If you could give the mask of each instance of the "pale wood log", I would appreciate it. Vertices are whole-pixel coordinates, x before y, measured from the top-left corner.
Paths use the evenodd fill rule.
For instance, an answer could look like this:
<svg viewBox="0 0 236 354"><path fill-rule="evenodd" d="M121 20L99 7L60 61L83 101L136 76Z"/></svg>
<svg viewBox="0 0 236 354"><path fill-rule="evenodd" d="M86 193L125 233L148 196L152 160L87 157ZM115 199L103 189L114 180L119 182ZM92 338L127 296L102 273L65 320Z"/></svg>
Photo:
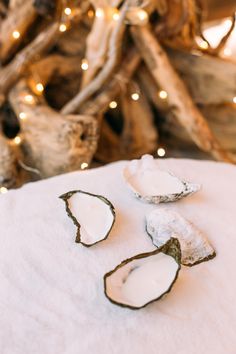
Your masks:
<svg viewBox="0 0 236 354"><path fill-rule="evenodd" d="M46 28L37 35L31 43L30 43L18 53L12 61L2 69L0 71L0 105L4 100L7 93L10 89L19 79L26 71L31 64L35 61L40 59L40 58L50 47L54 45L60 36L64 34L59 31L60 19L59 17L58 20L53 23ZM84 11L76 11L74 16L71 17L68 21L69 21L68 25L74 21L77 22L80 20L83 13L89 6L87 2Z"/></svg>
<svg viewBox="0 0 236 354"><path fill-rule="evenodd" d="M131 81L128 85L126 89L121 95L121 100L118 101L118 106L116 110L121 110L123 115L124 122L122 131L119 135L115 133L106 121L103 121L101 125L101 130L98 148L95 157L103 162L109 162L124 159L130 159L137 158L146 153L152 153L156 150L158 141L158 133L156 128L154 125L154 117L144 93L142 93L138 101L131 100L131 95L134 91L139 89L138 84Z"/></svg>
<svg viewBox="0 0 236 354"><path fill-rule="evenodd" d="M9 9L12 10L18 8L23 4L25 0L9 0Z"/></svg>
<svg viewBox="0 0 236 354"><path fill-rule="evenodd" d="M169 107L168 103L166 99L161 99L159 95L159 93L161 89L156 82L150 72L145 65L146 64L142 64L139 68L136 75L141 86L141 90L146 94L149 100L154 106L154 107L164 115L165 114L169 111ZM179 125L179 123L176 124Z"/></svg>
<svg viewBox="0 0 236 354"><path fill-rule="evenodd" d="M39 34L34 40L18 53L14 59L6 66L0 70L0 106L3 101L5 96L10 89L19 79L24 73L28 67L34 60L39 58L51 45L55 43L58 35L58 23L56 22L51 25Z"/></svg>
<svg viewBox="0 0 236 354"><path fill-rule="evenodd" d="M163 119L159 120L159 128L165 133L169 134L174 138L178 139L179 145L182 144L182 146L187 148L190 147L192 148L194 143L184 127L180 126L179 122L176 120L171 111L167 101L160 98L158 94L160 88L156 85L155 81L144 65L141 65L138 71L137 76L141 86L141 90L145 92L151 102L157 109ZM225 103L227 104L203 105L198 105L199 109L206 119L209 125L216 137L221 143L222 147L233 152L236 151L236 105L233 103Z"/></svg>
<svg viewBox="0 0 236 354"><path fill-rule="evenodd" d="M2 186L8 188L8 189L13 188L19 187L23 182L26 182L27 178L25 174L22 170L19 165L19 160L21 156L19 149L13 142L6 138L0 133L0 187Z"/></svg>
<svg viewBox="0 0 236 354"><path fill-rule="evenodd" d="M82 70L78 63L80 61L80 57L76 56L68 57L56 54L52 54L32 64L29 68L27 76L28 80L33 83L32 84L31 88L34 89L35 83L40 82L45 86L48 84L54 75L59 76L63 76L65 77L73 73L75 75L81 75Z"/></svg>
<svg viewBox="0 0 236 354"><path fill-rule="evenodd" d="M58 110L69 100L76 94L79 86L80 86L81 74L82 68L77 64L81 61L81 57L77 56L67 57L56 54L51 54L30 66L27 75L27 80L28 84L31 88L34 93L38 94L36 83L41 82L45 88L45 92L47 100L50 106ZM60 90L57 88L62 85Z"/></svg>
<svg viewBox="0 0 236 354"><path fill-rule="evenodd" d="M205 20L211 21L213 20L220 19L231 16L236 10L236 4L235 0L229 0L225 1L219 0L205 0L203 3L205 11Z"/></svg>
<svg viewBox="0 0 236 354"><path fill-rule="evenodd" d="M89 84L81 91L69 102L65 105L61 111L64 114L72 113L78 111L81 105L101 88L101 87L109 78L114 71L119 61L121 52L121 48L120 44L122 41L126 26L124 20L129 4L128 0L126 1L122 7L119 20L118 20L110 38L109 45L108 58L103 68L94 79L90 84Z"/></svg>
<svg viewBox="0 0 236 354"><path fill-rule="evenodd" d="M218 58L205 55L200 56L185 52L168 49L167 53L172 64L185 82L189 90L194 101L199 104L216 104L228 102L232 102L233 97L236 96L236 63L226 59Z"/></svg>
<svg viewBox="0 0 236 354"><path fill-rule="evenodd" d="M199 148L213 155L216 159L230 162L234 162L229 155L220 145L211 131L205 119L195 105L186 87L170 63L167 55L153 35L148 27L132 27L132 34L136 44L151 73L160 86L168 93L168 101L177 120L183 125Z"/></svg>
<svg viewBox="0 0 236 354"><path fill-rule="evenodd" d="M58 40L56 46L57 51L62 54L66 56L78 56L82 58L83 58L85 50L86 44L86 39L88 35L89 31L89 28L83 24L83 22L79 23L72 24L71 28L62 35ZM78 66L80 66L80 64L78 61Z"/></svg>
<svg viewBox="0 0 236 354"><path fill-rule="evenodd" d="M37 14L35 7L33 5L33 0L26 0L19 6L15 7L8 12L7 16L4 21L2 21L0 29L0 59L3 63L11 55L15 52L25 38L25 35L27 31L36 18ZM20 34L20 37L16 39L12 36L13 31L17 30Z"/></svg>
<svg viewBox="0 0 236 354"><path fill-rule="evenodd" d="M200 109L206 118L211 128L218 139L221 143L224 148L232 151L236 151L236 105L233 103L229 104L224 104L212 105L200 106Z"/></svg>
<svg viewBox="0 0 236 354"><path fill-rule="evenodd" d="M86 45L86 50L85 57L88 61L89 65L88 70L84 71L82 81L82 88L86 86L95 76L97 72L101 69L107 58L107 54L109 46L109 42L111 34L116 24L112 17L112 9L108 6L102 7L102 8L95 5L95 13L98 8L102 12L102 16L100 17L95 16L95 18L90 32L87 38Z"/></svg>
<svg viewBox="0 0 236 354"><path fill-rule="evenodd" d="M119 151L120 143L120 138L112 129L107 122L103 119L100 128L100 136L99 138L97 152L96 150L95 157L96 159L103 163L107 163L119 160L120 158L120 149Z"/></svg>
<svg viewBox="0 0 236 354"><path fill-rule="evenodd" d="M59 113L51 109L45 102L42 96L36 96L29 88L25 80L21 80L11 91L9 95L10 102L15 112L18 116L23 111L26 115L26 119L21 121L21 130L22 142L21 147L24 154L24 162L28 165L39 170L42 177L47 177L75 170L80 169L83 162L90 164L92 158L97 148L98 133L96 119L90 116L79 116L71 115L63 116ZM32 95L33 99L31 104L27 103L24 98L28 94Z"/></svg>
<svg viewBox="0 0 236 354"><path fill-rule="evenodd" d="M136 92L140 92L140 89L137 83L131 80L128 85L126 92L122 94L121 99L121 107L124 119L124 124L122 134L120 140L120 149L124 157L127 156L132 158L135 157L137 158L146 153L152 153L156 150L158 141L158 135L157 130L154 125L154 117L144 93L140 94L139 100L135 101L131 98L131 96L135 89Z"/></svg>
<svg viewBox="0 0 236 354"><path fill-rule="evenodd" d="M120 67L117 73L115 73L111 81L106 86L102 88L102 92L100 93L94 98L86 102L80 109L80 113L92 115L96 115L99 113L104 113L107 109L111 101L121 94L121 92L126 90L126 87L130 79L139 65L141 60L140 56L134 48L124 58Z"/></svg>

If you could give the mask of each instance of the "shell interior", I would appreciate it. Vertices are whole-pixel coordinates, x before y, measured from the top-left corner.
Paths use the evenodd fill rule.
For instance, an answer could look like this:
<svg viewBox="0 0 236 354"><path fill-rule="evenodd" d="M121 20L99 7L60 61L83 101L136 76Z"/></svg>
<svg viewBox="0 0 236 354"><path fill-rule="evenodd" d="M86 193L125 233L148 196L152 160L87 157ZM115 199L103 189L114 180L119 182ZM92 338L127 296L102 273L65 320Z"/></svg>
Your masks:
<svg viewBox="0 0 236 354"><path fill-rule="evenodd" d="M89 193L82 191L75 191L64 194L61 198L66 201L68 215L71 217L78 228L78 232L77 236L76 241L88 246L92 245L100 241L101 241L107 237L113 225L115 218L114 208L108 200L102 196L97 195Z"/></svg>
<svg viewBox="0 0 236 354"><path fill-rule="evenodd" d="M151 155L145 155L139 160L133 160L127 164L124 170L124 177L127 183L134 193L140 198L149 202L154 203L173 201L179 199L200 189L200 186L196 184L192 184L181 180L168 172L159 169L157 162Z"/></svg>
<svg viewBox="0 0 236 354"><path fill-rule="evenodd" d="M180 268L180 248L178 240L171 239L165 250L160 249L149 253L138 255L123 262L111 272L105 275L105 292L107 297L113 302L119 305L135 309L141 308L145 306L149 303L161 298L165 293L169 292L177 277L178 272ZM172 248L172 252L168 252L168 248Z"/></svg>
<svg viewBox="0 0 236 354"><path fill-rule="evenodd" d="M180 243L182 256L181 263L184 265L191 266L215 257L215 251L201 231L177 212L167 209L155 209L146 216L146 227L147 233L151 236L154 245L158 247L162 246L172 237L177 237Z"/></svg>

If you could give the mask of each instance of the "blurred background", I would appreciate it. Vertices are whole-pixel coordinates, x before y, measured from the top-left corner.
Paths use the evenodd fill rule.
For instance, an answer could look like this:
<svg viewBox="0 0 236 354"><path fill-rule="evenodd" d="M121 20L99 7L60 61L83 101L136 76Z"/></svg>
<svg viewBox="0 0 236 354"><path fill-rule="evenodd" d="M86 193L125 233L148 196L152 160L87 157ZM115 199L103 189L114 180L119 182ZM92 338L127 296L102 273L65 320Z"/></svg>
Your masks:
<svg viewBox="0 0 236 354"><path fill-rule="evenodd" d="M125 0L81 0L75 1L57 0L0 0L0 190L3 194L10 188L16 188L27 182L79 169L85 169L123 159L138 158L147 152L157 157L172 157L210 159L236 163L236 36L235 21L236 1L210 0L205 1L195 0Z"/></svg>

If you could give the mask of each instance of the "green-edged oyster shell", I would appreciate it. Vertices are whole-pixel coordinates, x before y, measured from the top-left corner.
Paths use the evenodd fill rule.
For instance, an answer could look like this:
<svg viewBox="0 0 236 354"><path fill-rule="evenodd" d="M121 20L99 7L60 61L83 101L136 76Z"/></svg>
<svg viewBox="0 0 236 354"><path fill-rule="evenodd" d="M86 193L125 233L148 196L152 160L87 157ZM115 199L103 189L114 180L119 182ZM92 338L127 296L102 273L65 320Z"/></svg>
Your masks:
<svg viewBox="0 0 236 354"><path fill-rule="evenodd" d="M178 213L169 209L160 209L156 208L146 216L146 229L156 247L161 247L172 237L178 238L181 248L182 257L181 262L183 265L190 266L206 261L215 257L216 255L215 251L209 242L203 235L201 231Z"/></svg>
<svg viewBox="0 0 236 354"><path fill-rule="evenodd" d="M181 255L180 245L178 240L172 237L165 245L151 252L137 255L124 261L111 271L104 276L104 289L106 297L114 304L133 309L139 309L146 306L151 303L160 299L167 293L170 291L176 280L180 269Z"/></svg>
<svg viewBox="0 0 236 354"><path fill-rule="evenodd" d="M156 204L166 202L174 202L196 192L200 189L200 185L184 181L170 173L159 168L155 159L150 155L144 155L141 159L128 162L123 172L124 178L130 189L132 190L136 197L143 201Z"/></svg>
<svg viewBox="0 0 236 354"><path fill-rule="evenodd" d="M108 236L112 228L115 221L115 211L114 207L110 201L103 196L94 194L80 190L73 190L75 191L70 191L60 196L60 198L64 200L66 205L66 210L68 215L73 221L77 228L76 242L88 247L93 245L106 239Z"/></svg>

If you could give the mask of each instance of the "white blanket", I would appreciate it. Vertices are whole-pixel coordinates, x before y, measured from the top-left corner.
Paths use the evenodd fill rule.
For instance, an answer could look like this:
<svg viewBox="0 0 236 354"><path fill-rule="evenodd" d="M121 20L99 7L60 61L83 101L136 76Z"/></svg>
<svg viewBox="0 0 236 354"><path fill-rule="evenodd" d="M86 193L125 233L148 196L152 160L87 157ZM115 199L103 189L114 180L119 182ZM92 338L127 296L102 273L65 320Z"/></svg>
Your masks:
<svg viewBox="0 0 236 354"><path fill-rule="evenodd" d="M193 182L203 183L202 191L178 202L157 206L177 209L184 217L194 222L207 236L216 250L218 256L214 259L191 268L182 267L179 278L171 292L163 299L140 310L125 309L110 303L103 293L103 275L125 259L139 253L154 250L150 238L145 234L144 219L145 213L155 207L138 201L127 188L122 178L122 171L125 161L88 171L76 172L29 184L20 189L0 196L0 354L181 354L205 353L210 354L236 354L236 308L235 304L236 284L236 167L226 164L202 161L168 159L160 161L160 165ZM57 197L61 194L73 189L80 189L106 196L115 205L117 216L115 225L108 239L90 248L74 243L76 228L65 212L64 202Z"/></svg>

